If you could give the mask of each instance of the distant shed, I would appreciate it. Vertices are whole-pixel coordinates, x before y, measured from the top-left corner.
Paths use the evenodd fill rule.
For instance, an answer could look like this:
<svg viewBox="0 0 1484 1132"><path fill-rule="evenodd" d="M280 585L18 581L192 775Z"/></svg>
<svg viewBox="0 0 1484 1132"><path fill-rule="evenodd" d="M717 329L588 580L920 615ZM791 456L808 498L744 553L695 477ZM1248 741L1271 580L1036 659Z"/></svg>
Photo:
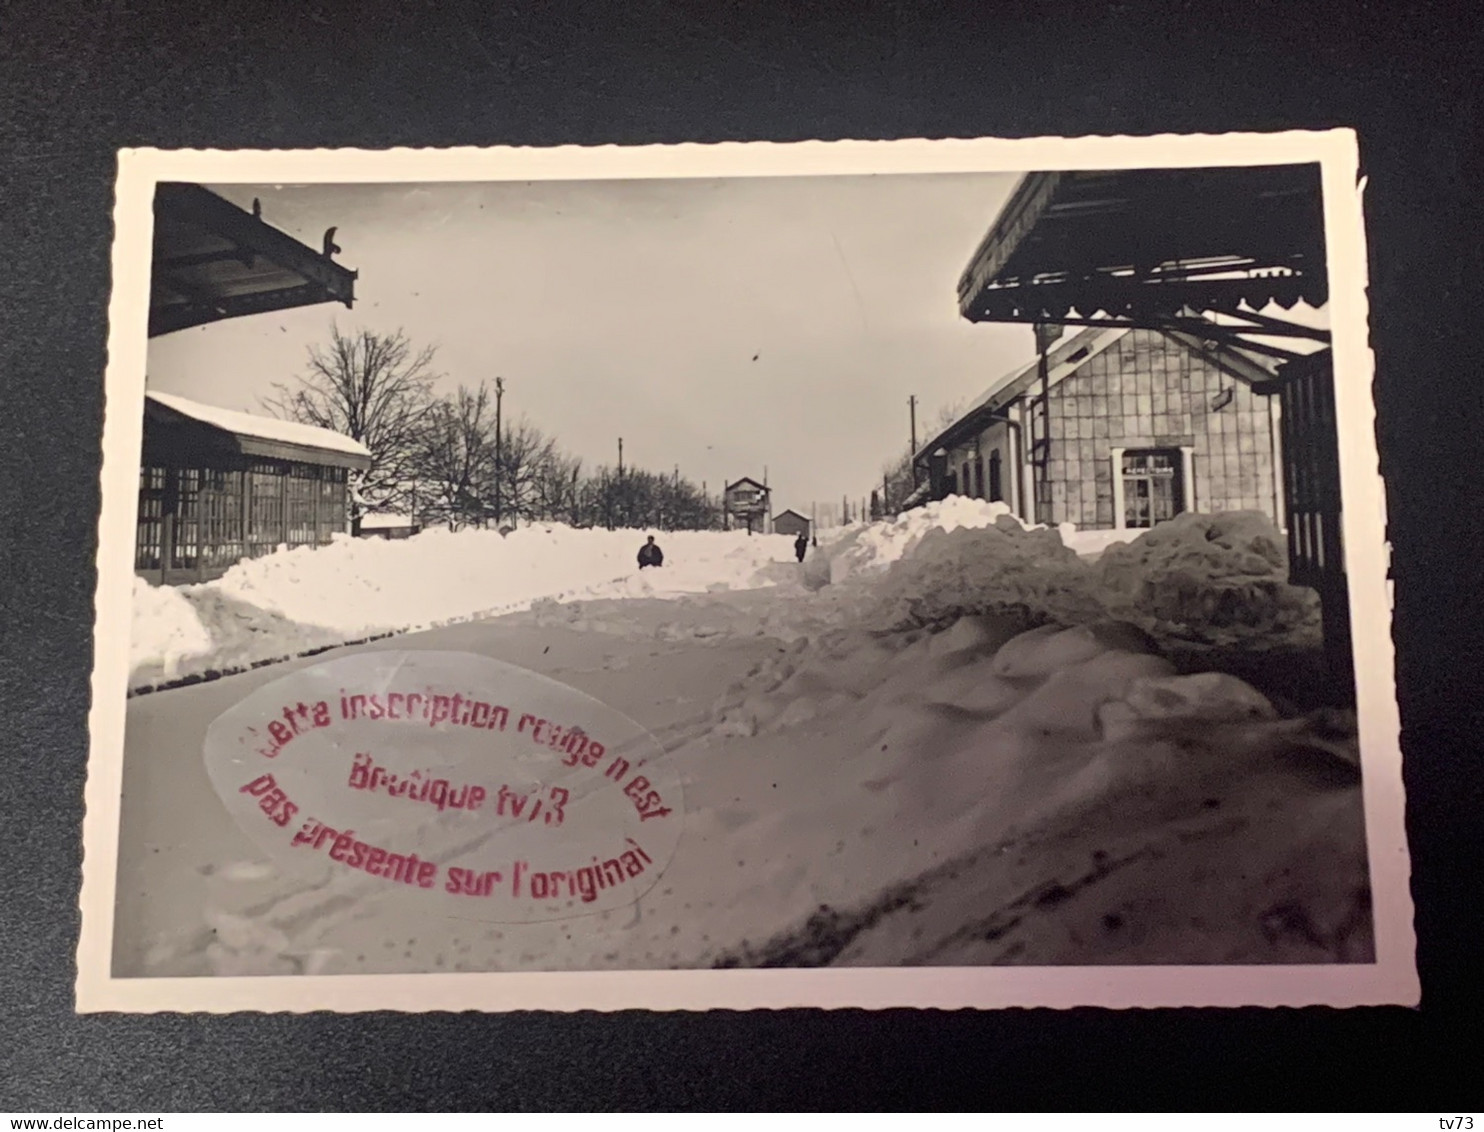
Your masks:
<svg viewBox="0 0 1484 1132"><path fill-rule="evenodd" d="M362 515L357 533L361 538L377 538L393 540L410 538L422 529L410 516L391 513L366 513Z"/></svg>
<svg viewBox="0 0 1484 1132"><path fill-rule="evenodd" d="M348 472L369 468L371 453L357 441L330 430L208 406L174 395L147 391L137 525L135 570L138 575L157 584L195 583L215 579L240 560L272 553L278 546L326 545L334 534L348 532Z"/></svg>
<svg viewBox="0 0 1484 1132"><path fill-rule="evenodd" d="M810 519L789 508L775 516L773 520L773 533L795 537L801 534L810 536Z"/></svg>

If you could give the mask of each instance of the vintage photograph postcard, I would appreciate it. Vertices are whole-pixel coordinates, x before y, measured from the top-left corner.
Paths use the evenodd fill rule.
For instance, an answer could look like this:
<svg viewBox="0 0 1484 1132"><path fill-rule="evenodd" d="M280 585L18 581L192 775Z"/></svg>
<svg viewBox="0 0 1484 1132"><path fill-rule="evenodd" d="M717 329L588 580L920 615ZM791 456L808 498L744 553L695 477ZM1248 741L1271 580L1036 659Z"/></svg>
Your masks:
<svg viewBox="0 0 1484 1132"><path fill-rule="evenodd" d="M117 181L77 1008L83 1012L1416 1004L1418 998L1370 351L1358 140L1340 130L1254 135L414 151L124 151Z"/></svg>

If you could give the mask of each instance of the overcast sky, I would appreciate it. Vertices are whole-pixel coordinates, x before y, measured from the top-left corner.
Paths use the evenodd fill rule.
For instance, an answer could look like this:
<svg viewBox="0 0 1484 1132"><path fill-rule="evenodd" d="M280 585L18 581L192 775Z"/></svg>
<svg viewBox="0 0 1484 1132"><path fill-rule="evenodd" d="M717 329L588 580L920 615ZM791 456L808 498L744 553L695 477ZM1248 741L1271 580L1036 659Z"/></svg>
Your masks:
<svg viewBox="0 0 1484 1132"><path fill-rule="evenodd" d="M944 406L972 396L1034 355L1030 327L969 324L956 312L956 280L1015 183L1012 174L354 186L212 186L244 207L260 197L264 220L319 249L325 229L337 225L338 261L360 272L355 310L326 305L232 320L153 339L149 351L149 386L231 409L262 410L259 398L302 371L309 346L327 341L332 320L344 330L404 331L415 345L435 345L441 390L504 376L507 414L524 415L589 464L613 463L621 435L627 465L681 473L716 490L722 480L767 474L777 509L868 494L886 461L907 449L909 394L918 395L920 439Z"/></svg>

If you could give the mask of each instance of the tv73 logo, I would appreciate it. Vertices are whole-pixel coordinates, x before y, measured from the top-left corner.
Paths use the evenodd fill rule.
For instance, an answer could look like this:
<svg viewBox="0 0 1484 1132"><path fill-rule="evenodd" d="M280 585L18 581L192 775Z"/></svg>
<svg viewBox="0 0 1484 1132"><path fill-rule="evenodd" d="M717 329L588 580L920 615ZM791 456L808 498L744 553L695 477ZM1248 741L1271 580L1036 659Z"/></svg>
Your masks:
<svg viewBox="0 0 1484 1132"><path fill-rule="evenodd" d="M1474 1127L1473 1116L1458 1116L1453 1118L1439 1117L1440 1130L1454 1130L1454 1132L1470 1132Z"/></svg>

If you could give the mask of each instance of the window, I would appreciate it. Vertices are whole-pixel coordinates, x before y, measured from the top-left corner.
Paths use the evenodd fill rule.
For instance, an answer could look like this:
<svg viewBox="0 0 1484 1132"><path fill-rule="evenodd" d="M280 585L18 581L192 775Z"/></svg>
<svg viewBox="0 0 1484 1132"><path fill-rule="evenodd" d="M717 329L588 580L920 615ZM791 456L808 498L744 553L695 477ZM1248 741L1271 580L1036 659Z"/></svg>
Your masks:
<svg viewBox="0 0 1484 1132"><path fill-rule="evenodd" d="M257 461L250 469L247 480L249 504L248 554L254 556L271 553L279 543L286 541L284 526L284 467L272 461Z"/></svg>
<svg viewBox="0 0 1484 1132"><path fill-rule="evenodd" d="M159 466L143 466L141 470L135 567L139 570L160 569L162 565L165 496L167 469Z"/></svg>
<svg viewBox="0 0 1484 1132"><path fill-rule="evenodd" d="M343 469L322 468L323 477L319 484L320 494L318 508L318 516L320 524L318 539L321 543L329 542L332 534L343 532L345 528L345 492L343 486Z"/></svg>
<svg viewBox="0 0 1484 1132"><path fill-rule="evenodd" d="M969 463L966 459L961 466L961 477L959 481L961 494L966 497L970 496L972 492L972 482Z"/></svg>
<svg viewBox="0 0 1484 1132"><path fill-rule="evenodd" d="M1173 517L1183 509L1183 487L1181 481L1181 454L1178 449L1126 450L1121 457L1121 473L1123 485L1124 526L1128 528L1148 528Z"/></svg>
<svg viewBox="0 0 1484 1132"><path fill-rule="evenodd" d="M981 499L985 499L985 469L983 456L978 456L975 462L975 496Z"/></svg>
<svg viewBox="0 0 1484 1132"><path fill-rule="evenodd" d="M317 466L304 464L291 464L285 485L287 537L285 541L291 546L314 545L317 541L316 505L319 493L319 470Z"/></svg>
<svg viewBox="0 0 1484 1132"><path fill-rule="evenodd" d="M210 469L203 472L202 521L202 555L207 567L227 567L239 561L244 555L243 528L243 473L239 470Z"/></svg>
<svg viewBox="0 0 1484 1132"><path fill-rule="evenodd" d="M988 480L988 501L1003 501L1002 464L999 449L993 449L989 457Z"/></svg>
<svg viewBox="0 0 1484 1132"><path fill-rule="evenodd" d="M203 472L197 468L183 468L172 471L175 490L175 513L174 536L170 565L173 569L193 569L197 567L200 548Z"/></svg>

